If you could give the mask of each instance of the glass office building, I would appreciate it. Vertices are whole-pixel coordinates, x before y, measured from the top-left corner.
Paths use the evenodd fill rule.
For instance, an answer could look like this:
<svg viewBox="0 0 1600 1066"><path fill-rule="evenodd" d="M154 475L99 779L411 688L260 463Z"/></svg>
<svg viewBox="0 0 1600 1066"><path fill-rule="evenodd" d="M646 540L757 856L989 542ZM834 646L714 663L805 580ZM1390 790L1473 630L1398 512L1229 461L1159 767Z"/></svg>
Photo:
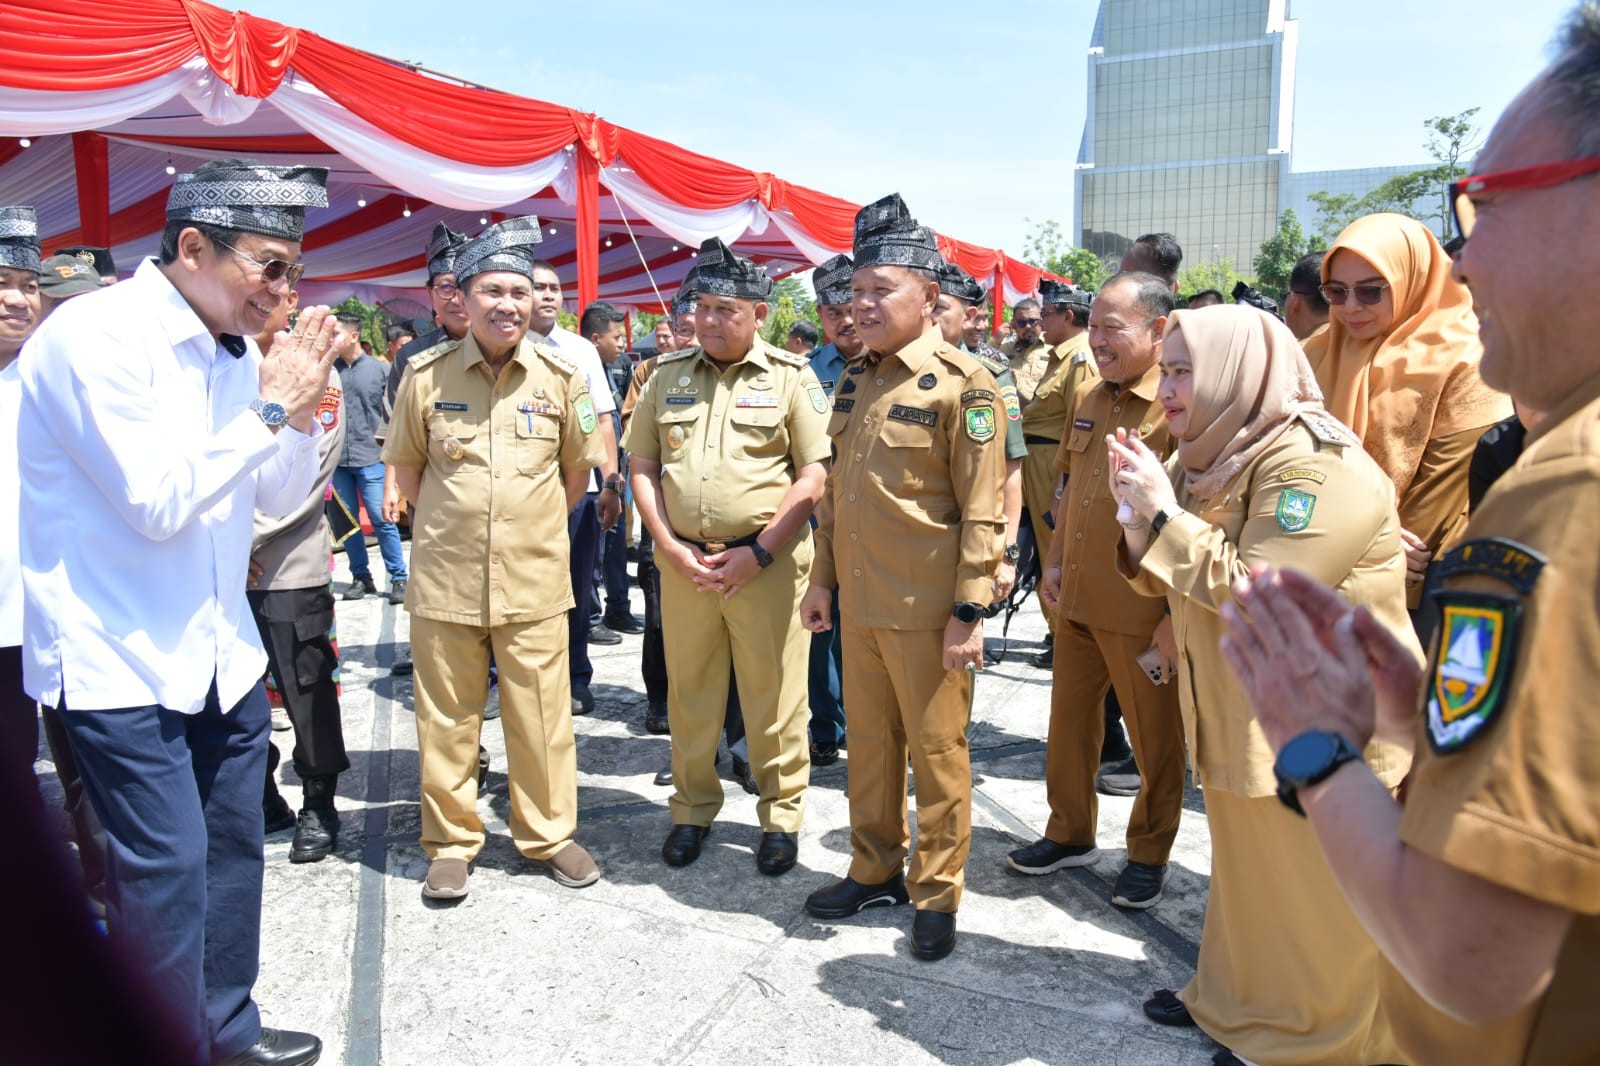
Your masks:
<svg viewBox="0 0 1600 1066"><path fill-rule="evenodd" d="M1079 245L1107 258L1118 258L1136 236L1148 232L1171 232L1184 248L1186 265L1227 259L1246 275L1261 243L1274 233L1281 208L1295 206L1306 225L1305 194L1316 189L1363 192L1403 167L1290 175L1298 23L1290 17L1288 0L1101 0L1089 54L1086 119L1074 186Z"/></svg>

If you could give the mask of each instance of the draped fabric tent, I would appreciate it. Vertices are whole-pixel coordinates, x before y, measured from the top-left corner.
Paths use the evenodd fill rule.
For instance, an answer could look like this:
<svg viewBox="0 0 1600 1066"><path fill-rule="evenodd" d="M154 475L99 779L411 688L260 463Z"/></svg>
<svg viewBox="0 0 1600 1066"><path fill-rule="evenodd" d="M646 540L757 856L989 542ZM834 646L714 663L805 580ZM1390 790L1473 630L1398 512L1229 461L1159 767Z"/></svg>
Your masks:
<svg viewBox="0 0 1600 1066"><path fill-rule="evenodd" d="M465 84L250 14L230 12L198 0L5 0L0 6L0 203L31 203L38 211L45 252L76 244L110 247L123 273L156 248L173 175L215 157L328 166L331 208L308 212L303 292L310 301L419 295L426 279L423 250L435 221L472 234L499 217L537 213L546 228L546 256L561 274L574 308L602 298L622 307L658 311L689 269L700 241L716 235L779 278L849 249L857 204L705 156L581 111ZM942 251L1010 303L1036 290L1040 272L995 250L941 237Z"/></svg>

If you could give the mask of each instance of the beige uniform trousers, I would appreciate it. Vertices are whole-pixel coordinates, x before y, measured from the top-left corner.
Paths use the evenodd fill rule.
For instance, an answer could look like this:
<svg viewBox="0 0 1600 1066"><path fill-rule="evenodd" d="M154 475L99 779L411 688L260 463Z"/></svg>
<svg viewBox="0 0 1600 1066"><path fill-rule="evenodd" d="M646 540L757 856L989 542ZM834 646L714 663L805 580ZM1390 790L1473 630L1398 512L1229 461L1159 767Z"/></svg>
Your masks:
<svg viewBox="0 0 1600 1066"><path fill-rule="evenodd" d="M798 606L808 580L813 548L808 534L783 551L774 553L774 562L731 598L698 590L669 564L660 566L664 648L671 683L668 696L674 792L669 802L673 824L709 825L722 807L724 789L714 764L727 706L730 666L737 678L751 770L761 790L756 812L764 832L799 832L810 771L808 677L810 634L800 624Z"/></svg>
<svg viewBox="0 0 1600 1066"><path fill-rule="evenodd" d="M477 810L477 754L486 700L491 649L496 663L510 786L510 827L516 848L528 859L548 860L572 840L577 822L577 766L571 710L567 618L563 612L541 621L486 627L439 621L412 615L411 644L414 663L414 698L421 776L421 845L430 858L474 858L486 838Z"/></svg>
<svg viewBox="0 0 1600 1066"><path fill-rule="evenodd" d="M904 870L909 843L907 812L907 758L915 775L918 836L906 878L908 892L916 908L950 912L958 910L971 840L971 771L966 733L973 680L968 672L943 670L943 630L895 630L846 626L843 631L844 701L851 708L848 777L853 855L849 876L860 883L879 884Z"/></svg>
<svg viewBox="0 0 1600 1066"><path fill-rule="evenodd" d="M1149 647L1150 639L1092 628L1063 619L1057 630L1054 649L1051 713L1047 746L1046 785L1051 814L1044 835L1059 844L1084 845L1095 843L1098 811L1096 777L1105 729L1103 706L1108 685L1115 689L1141 776L1141 785L1130 815L1126 838L1129 860L1154 865L1166 863L1179 825L1185 777L1184 742L1177 682L1156 687L1137 664L1137 656Z"/></svg>
<svg viewBox="0 0 1600 1066"><path fill-rule="evenodd" d="M1048 523L1055 507L1055 489L1060 477L1054 466L1060 443L1045 444L1029 444L1022 465L1022 484L1024 505L1028 510L1041 567L1049 551L1053 531ZM1042 597L1035 596L1051 634L1056 630L1056 614L1045 605Z"/></svg>
<svg viewBox="0 0 1600 1066"><path fill-rule="evenodd" d="M1180 996L1203 1031L1241 1057L1264 1066L1355 1066L1408 1062L1394 1039L1379 998L1380 953L1344 899L1308 823L1283 807L1276 797L1250 798L1209 787L1204 792L1212 844L1211 880L1196 974Z"/></svg>

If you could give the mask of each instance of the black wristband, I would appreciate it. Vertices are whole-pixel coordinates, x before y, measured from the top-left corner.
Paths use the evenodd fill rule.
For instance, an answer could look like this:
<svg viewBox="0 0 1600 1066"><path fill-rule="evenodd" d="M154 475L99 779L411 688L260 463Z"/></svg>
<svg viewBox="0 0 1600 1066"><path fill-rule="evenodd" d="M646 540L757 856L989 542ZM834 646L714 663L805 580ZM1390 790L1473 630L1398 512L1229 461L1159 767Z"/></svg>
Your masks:
<svg viewBox="0 0 1600 1066"><path fill-rule="evenodd" d="M1159 535L1172 516L1168 513L1166 509L1162 508L1151 520L1151 534L1152 538Z"/></svg>

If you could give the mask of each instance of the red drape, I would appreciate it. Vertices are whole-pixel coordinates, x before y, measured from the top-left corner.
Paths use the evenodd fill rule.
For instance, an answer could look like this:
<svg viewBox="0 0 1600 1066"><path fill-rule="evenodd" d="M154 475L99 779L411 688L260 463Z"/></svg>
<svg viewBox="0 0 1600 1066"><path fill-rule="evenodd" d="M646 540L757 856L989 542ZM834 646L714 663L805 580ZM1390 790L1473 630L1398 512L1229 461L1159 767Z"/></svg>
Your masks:
<svg viewBox="0 0 1600 1066"><path fill-rule="evenodd" d="M83 243L98 247L109 247L109 176L107 146L104 136L89 132L77 132L72 135L78 198L78 206Z"/></svg>

